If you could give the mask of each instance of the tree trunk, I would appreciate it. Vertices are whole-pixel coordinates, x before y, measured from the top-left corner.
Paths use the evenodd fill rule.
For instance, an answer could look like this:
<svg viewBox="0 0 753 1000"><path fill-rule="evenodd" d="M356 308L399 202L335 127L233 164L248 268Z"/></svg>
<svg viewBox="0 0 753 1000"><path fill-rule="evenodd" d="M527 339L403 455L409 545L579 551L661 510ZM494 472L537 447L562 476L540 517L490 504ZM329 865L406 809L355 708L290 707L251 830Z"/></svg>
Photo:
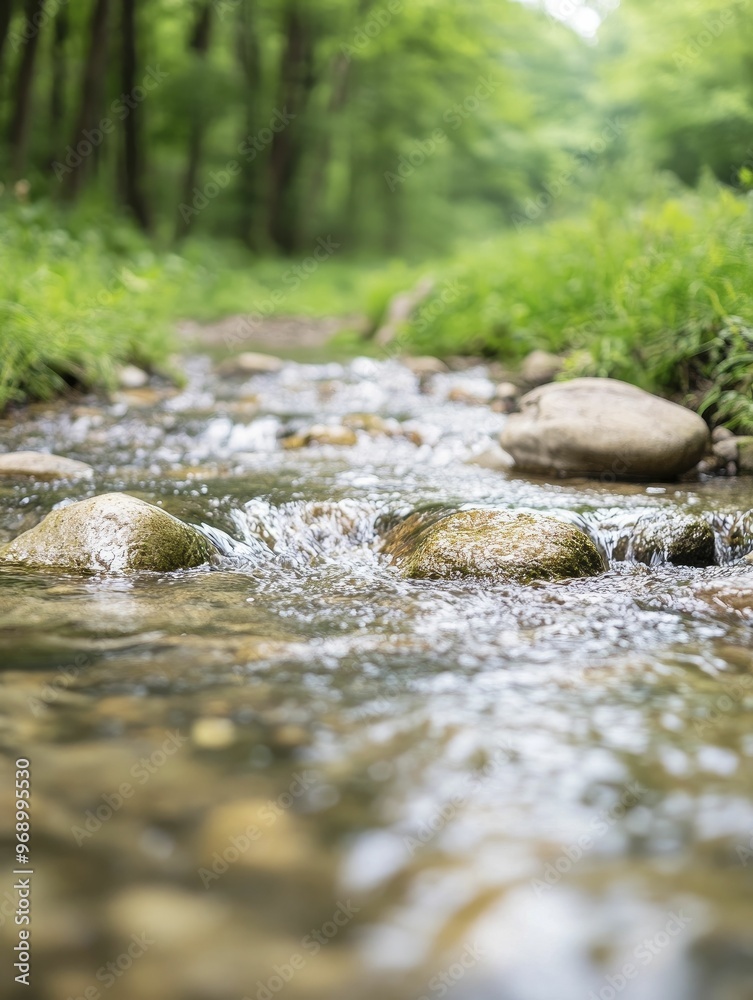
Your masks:
<svg viewBox="0 0 753 1000"><path fill-rule="evenodd" d="M4 0L0 5L0 80L2 79L3 71L3 59L13 7L13 0Z"/></svg>
<svg viewBox="0 0 753 1000"><path fill-rule="evenodd" d="M275 244L287 254L296 250L299 220L297 183L299 169L303 153L301 119L315 83L313 68L313 38L299 6L299 0L289 0L285 16L286 28L286 42L281 62L279 110L291 118L290 122L274 134L269 161L269 203L268 232Z"/></svg>
<svg viewBox="0 0 753 1000"><path fill-rule="evenodd" d="M254 0L243 0L239 10L239 36L237 53L246 83L245 106L245 132L241 147L247 142L247 136L255 136L261 124L257 110L261 85L261 52L255 17ZM262 199L259 184L261 175L257 152L251 147L242 163L239 187L240 191L239 236L251 249L259 249L258 219Z"/></svg>
<svg viewBox="0 0 753 1000"><path fill-rule="evenodd" d="M62 128L65 114L64 95L66 72L65 46L69 31L68 9L62 7L55 18L51 58L51 83L49 108L50 112L49 147L50 151L49 164L50 168L59 149L62 138Z"/></svg>
<svg viewBox="0 0 753 1000"><path fill-rule="evenodd" d="M355 71L354 62L341 51L331 58L331 93L327 111L327 127L323 129L308 197L315 218L318 206L323 196L328 170L332 156L332 123L345 109L350 96ZM371 5L371 0L359 0L354 12L357 24L367 15Z"/></svg>
<svg viewBox="0 0 753 1000"><path fill-rule="evenodd" d="M79 109L73 134L70 144L74 149L85 140L84 131L93 128L98 124L98 113L102 106L107 65L107 53L109 10L109 0L95 0L89 31L89 46L84 69ZM63 194L70 199L74 199L80 192L86 173L87 157L91 156L91 149L89 153L76 152L82 157L82 163L66 172L63 182Z"/></svg>
<svg viewBox="0 0 753 1000"><path fill-rule="evenodd" d="M143 190L143 168L140 138L141 109L139 104L124 119L124 129L123 196L126 204L143 230L147 231L150 227L149 213ZM136 87L137 53L136 0L122 0L122 60L121 73L123 92L130 95Z"/></svg>
<svg viewBox="0 0 753 1000"><path fill-rule="evenodd" d="M187 163L183 187L183 196L176 225L175 237L178 241L186 235L190 227L191 216L184 214L184 209L192 204L200 166L205 126L203 115L195 115L192 121L189 137ZM212 5L211 0L207 0L200 8L194 28L188 45L199 58L204 59L209 49Z"/></svg>
<svg viewBox="0 0 753 1000"><path fill-rule="evenodd" d="M25 30L28 40L24 40L20 62L12 93L15 99L8 135L10 151L11 174L16 177L20 176L25 167L31 112L35 62L41 30L35 27L34 17L42 12L43 0L26 0L24 9L25 19Z"/></svg>
<svg viewBox="0 0 753 1000"><path fill-rule="evenodd" d="M310 220L316 220L319 213L319 207L324 194L328 171L332 156L332 127L334 119L343 111L347 102L351 75L351 63L340 53L333 59L331 68L332 80L332 91L327 110L327 121L323 129L315 159L315 165L309 189L308 203L312 208L308 216Z"/></svg>

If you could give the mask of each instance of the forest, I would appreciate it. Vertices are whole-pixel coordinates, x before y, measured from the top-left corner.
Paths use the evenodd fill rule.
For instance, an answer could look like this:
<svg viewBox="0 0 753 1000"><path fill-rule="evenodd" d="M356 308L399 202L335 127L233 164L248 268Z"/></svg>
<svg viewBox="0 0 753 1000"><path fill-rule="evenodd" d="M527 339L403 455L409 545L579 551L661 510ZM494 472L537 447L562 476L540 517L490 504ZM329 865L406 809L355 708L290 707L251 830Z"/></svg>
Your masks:
<svg viewBox="0 0 753 1000"><path fill-rule="evenodd" d="M309 311L364 315L375 330L391 297L430 275L436 291L454 279L463 290L451 305L402 330L402 343L423 351L519 358L535 346L567 352L574 372L614 375L668 392L703 390L717 362L704 349L733 316L743 331L724 356L728 415L744 429L753 427L739 369L750 349L751 300L746 275L753 166L751 20L748 0L725 5L695 0L660 10L644 0L616 3L419 0L410 4L335 0L272 2L261 0L106 0L74 4L52 0L8 0L0 16L0 159L4 352L0 396L5 401L54 392L65 383L106 384L119 360L159 365L169 353L169 331L176 317L211 318L230 313ZM324 239L338 248L313 280L280 286L287 259L306 259ZM20 253L34 261L33 271L15 266Z"/></svg>

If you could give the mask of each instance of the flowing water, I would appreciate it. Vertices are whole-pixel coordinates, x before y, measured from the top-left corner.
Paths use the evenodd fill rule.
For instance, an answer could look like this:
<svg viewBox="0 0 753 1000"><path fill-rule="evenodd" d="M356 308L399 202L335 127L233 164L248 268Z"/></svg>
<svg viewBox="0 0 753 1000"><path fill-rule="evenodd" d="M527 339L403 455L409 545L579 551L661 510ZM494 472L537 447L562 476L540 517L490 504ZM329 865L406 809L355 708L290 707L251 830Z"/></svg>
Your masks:
<svg viewBox="0 0 753 1000"><path fill-rule="evenodd" d="M729 525L753 506L753 480L627 485L580 481L549 483L485 468L474 461L493 445L505 419L486 405L493 388L484 370L434 376L422 385L397 361L287 365L277 374L221 383L206 360L194 360L186 389L124 392L111 401L36 407L1 423L5 448L47 448L93 464L95 480L74 484L0 484L0 541L32 526L55 504L111 490L128 490L203 528L219 548L214 565L183 573L101 578L3 571L0 575L2 871L12 868L14 760L28 757L32 778L32 984L18 996L119 1000L414 1000L447 996L457 1000L746 1000L753 997L753 649L753 566L735 561L752 547L730 539ZM705 570L614 561L600 578L525 587L475 582L406 581L379 551L379 530L389 519L419 507L454 510L464 505L536 509L578 522L609 552L612 527L673 510L704 514L717 527L719 565ZM354 427L356 444L286 448L282 437L319 423ZM0 900L0 938L7 958L18 938L10 873Z"/></svg>

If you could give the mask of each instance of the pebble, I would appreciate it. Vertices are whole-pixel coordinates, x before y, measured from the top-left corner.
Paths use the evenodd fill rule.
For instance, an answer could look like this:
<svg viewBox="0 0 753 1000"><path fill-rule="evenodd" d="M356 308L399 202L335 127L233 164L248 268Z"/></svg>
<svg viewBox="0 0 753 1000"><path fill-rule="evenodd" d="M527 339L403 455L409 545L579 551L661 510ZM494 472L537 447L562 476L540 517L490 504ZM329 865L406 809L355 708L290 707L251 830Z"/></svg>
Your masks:
<svg viewBox="0 0 753 1000"><path fill-rule="evenodd" d="M448 367L441 359L431 356L417 356L415 357L402 357L402 362L413 374L420 377L440 373L445 373L449 371Z"/></svg>
<svg viewBox="0 0 753 1000"><path fill-rule="evenodd" d="M218 367L218 373L222 375L233 375L250 376L260 374L271 374L279 372L283 366L283 362L280 358L266 354L254 352L243 352L222 362Z"/></svg>
<svg viewBox="0 0 753 1000"><path fill-rule="evenodd" d="M230 853L239 855L232 863L243 867L257 868L284 873L293 868L305 866L310 861L307 841L299 828L299 822L290 812L291 804L300 793L284 790L276 799L248 798L227 803L213 808L205 820L200 837L200 863L210 868L216 861L215 854L222 858L233 845L233 838L248 837L249 848Z"/></svg>
<svg viewBox="0 0 753 1000"><path fill-rule="evenodd" d="M120 388L125 389L137 389L142 388L147 385L149 378L147 373L134 365L130 364L120 368L117 373L117 381Z"/></svg>
<svg viewBox="0 0 753 1000"><path fill-rule="evenodd" d="M196 746L205 749L223 749L234 744L236 737L236 731L233 721L227 718L209 717L196 719L191 728L191 739Z"/></svg>

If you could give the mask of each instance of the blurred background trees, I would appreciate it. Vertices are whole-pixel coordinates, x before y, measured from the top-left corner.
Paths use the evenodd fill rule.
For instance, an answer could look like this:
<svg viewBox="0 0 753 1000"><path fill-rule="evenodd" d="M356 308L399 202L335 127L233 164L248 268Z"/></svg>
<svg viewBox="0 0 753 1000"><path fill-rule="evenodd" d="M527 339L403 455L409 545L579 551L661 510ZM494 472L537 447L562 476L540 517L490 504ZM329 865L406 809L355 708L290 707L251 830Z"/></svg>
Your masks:
<svg viewBox="0 0 753 1000"><path fill-rule="evenodd" d="M163 237L194 232L237 237L257 251L299 252L321 233L332 233L350 248L389 252L446 245L454 239L504 227L566 175L564 206L598 184L639 191L655 169L669 169L686 184L696 184L706 168L730 186L746 185L753 176L753 41L749 0L719 6L705 0L658 6L648 0L530 3L489 0L160 0L6 0L0 11L0 125L7 141L0 146L0 180L29 180L31 195L127 211L138 225ZM616 118L622 126L603 147L602 132Z"/></svg>
<svg viewBox="0 0 753 1000"><path fill-rule="evenodd" d="M569 373L615 375L667 392L705 390L719 380L703 359L731 323L753 344L753 225L753 2L681 0L659 6L654 0L45 0L3 0L0 4L0 402L110 380L116 361L130 358L148 366L167 356L176 319L279 312L360 315L374 332L392 296L433 278L425 315L406 321L397 338L404 349L516 358L542 345L567 355ZM286 280L289 259L311 256L320 239L338 249L320 270L316 261L303 282ZM734 363L748 428L753 429L747 345ZM448 303L438 298L449 281L461 291ZM367 348L355 330L352 348Z"/></svg>

